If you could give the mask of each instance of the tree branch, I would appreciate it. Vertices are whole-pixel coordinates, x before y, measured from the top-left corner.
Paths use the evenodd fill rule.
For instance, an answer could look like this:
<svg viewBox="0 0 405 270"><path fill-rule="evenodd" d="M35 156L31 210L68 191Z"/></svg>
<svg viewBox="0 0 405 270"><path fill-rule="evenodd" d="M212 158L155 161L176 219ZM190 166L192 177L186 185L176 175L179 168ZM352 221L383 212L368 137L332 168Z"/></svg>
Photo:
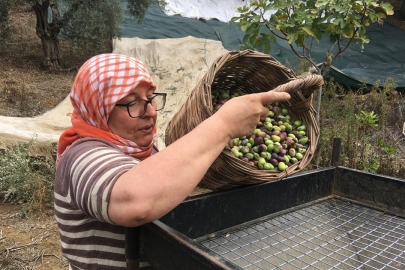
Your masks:
<svg viewBox="0 0 405 270"><path fill-rule="evenodd" d="M339 45L339 48L338 53L337 53L332 62L341 54L347 49L353 40L357 33L359 29L360 28L356 28L354 32L352 37L351 37L349 41L346 45L343 50L342 50ZM365 9L362 16L360 24L363 24L365 17L366 10L367 9ZM364 7L366 8L366 6Z"/></svg>
<svg viewBox="0 0 405 270"><path fill-rule="evenodd" d="M295 55L301 59L305 59L311 63L316 69L319 74L320 69L319 71L319 69L315 63L307 56L303 55L305 56L299 54L295 49L292 44L289 44L289 45L291 49L294 53Z"/></svg>
<svg viewBox="0 0 405 270"><path fill-rule="evenodd" d="M270 21L267 21L264 17L263 15L265 15L261 12L260 14L263 21L264 23L265 21L265 25L272 34L278 38L283 40L287 40L287 39L281 36L280 36L274 32L274 31L270 29L269 24L271 25Z"/></svg>

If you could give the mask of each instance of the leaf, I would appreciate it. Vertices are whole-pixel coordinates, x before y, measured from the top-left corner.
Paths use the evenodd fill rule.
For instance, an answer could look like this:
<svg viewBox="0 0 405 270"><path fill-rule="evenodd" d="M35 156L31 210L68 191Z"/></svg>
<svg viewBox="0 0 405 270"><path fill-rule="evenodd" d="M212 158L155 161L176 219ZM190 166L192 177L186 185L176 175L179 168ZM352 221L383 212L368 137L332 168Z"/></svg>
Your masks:
<svg viewBox="0 0 405 270"><path fill-rule="evenodd" d="M253 24L252 24L246 29L246 33L249 34L251 34L255 31L258 26L259 25Z"/></svg>
<svg viewBox="0 0 405 270"><path fill-rule="evenodd" d="M258 42L257 39L258 39L257 36L251 35L249 38L249 43L252 44L256 44L256 46Z"/></svg>
<svg viewBox="0 0 405 270"><path fill-rule="evenodd" d="M241 26L241 30L244 32L246 32L247 28L251 25L248 23L246 23Z"/></svg>
<svg viewBox="0 0 405 270"><path fill-rule="evenodd" d="M318 7L319 9L319 7L327 5L329 2L328 0L317 0L315 4L315 7Z"/></svg>
<svg viewBox="0 0 405 270"><path fill-rule="evenodd" d="M249 34L245 34L243 40L242 39L242 44L245 44L249 39L250 35Z"/></svg>
<svg viewBox="0 0 405 270"><path fill-rule="evenodd" d="M392 15L394 14L393 7L392 5L388 3L382 2L380 5L383 10L388 14L386 15Z"/></svg>
<svg viewBox="0 0 405 270"><path fill-rule="evenodd" d="M312 30L311 31L310 26L303 26L302 28L305 32L311 36L316 37L316 36Z"/></svg>
<svg viewBox="0 0 405 270"><path fill-rule="evenodd" d="M269 34L269 37L272 42L276 42L277 41L275 36L273 34Z"/></svg>
<svg viewBox="0 0 405 270"><path fill-rule="evenodd" d="M240 17L232 17L230 21L227 23L230 24L236 22L239 18Z"/></svg>
<svg viewBox="0 0 405 270"><path fill-rule="evenodd" d="M264 53L268 54L271 50L271 46L269 42L268 43L268 39L265 43Z"/></svg>
<svg viewBox="0 0 405 270"><path fill-rule="evenodd" d="M381 18L386 18L386 14L383 13L379 13L377 14L378 18L383 19Z"/></svg>
<svg viewBox="0 0 405 270"><path fill-rule="evenodd" d="M359 21L355 20L352 21L352 22L356 27L360 27L361 25Z"/></svg>
<svg viewBox="0 0 405 270"><path fill-rule="evenodd" d="M341 18L336 18L338 19L333 20L332 24L337 25L339 25L342 20Z"/></svg>
<svg viewBox="0 0 405 270"><path fill-rule="evenodd" d="M295 24L291 23L285 23L284 26L287 27L295 27Z"/></svg>

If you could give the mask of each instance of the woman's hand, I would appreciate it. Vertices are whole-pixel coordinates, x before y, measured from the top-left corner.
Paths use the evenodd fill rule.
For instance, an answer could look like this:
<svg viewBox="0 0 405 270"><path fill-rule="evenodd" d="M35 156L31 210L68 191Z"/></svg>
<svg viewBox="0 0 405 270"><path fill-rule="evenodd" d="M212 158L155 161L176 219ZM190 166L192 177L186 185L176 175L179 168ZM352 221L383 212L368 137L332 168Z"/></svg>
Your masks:
<svg viewBox="0 0 405 270"><path fill-rule="evenodd" d="M268 115L268 111L267 105L273 102L281 101L285 101L289 99L290 95L284 92L278 92L271 91L263 93L251 94L231 99L232 100L227 101L213 117L218 119L218 121L222 121L227 128L229 139L244 136L253 131L260 119L260 117L264 117Z"/></svg>

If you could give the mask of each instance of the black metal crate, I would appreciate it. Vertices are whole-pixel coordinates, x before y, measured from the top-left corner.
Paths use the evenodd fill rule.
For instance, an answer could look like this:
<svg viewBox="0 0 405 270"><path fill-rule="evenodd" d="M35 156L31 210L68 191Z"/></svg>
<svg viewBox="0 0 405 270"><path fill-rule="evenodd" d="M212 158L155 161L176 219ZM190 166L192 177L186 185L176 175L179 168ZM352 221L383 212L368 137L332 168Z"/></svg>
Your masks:
<svg viewBox="0 0 405 270"><path fill-rule="evenodd" d="M338 167L322 169L299 174L279 181L202 195L188 199L159 220L140 227L140 247L134 237L127 237L127 258L135 254L147 261L157 269L326 269L405 269L405 184L403 180Z"/></svg>
<svg viewBox="0 0 405 270"><path fill-rule="evenodd" d="M210 237L203 237L196 241L219 255L244 269L255 270L272 269L397 269L401 266L405 266L405 219L397 216L339 199L332 198L263 220L247 225Z"/></svg>

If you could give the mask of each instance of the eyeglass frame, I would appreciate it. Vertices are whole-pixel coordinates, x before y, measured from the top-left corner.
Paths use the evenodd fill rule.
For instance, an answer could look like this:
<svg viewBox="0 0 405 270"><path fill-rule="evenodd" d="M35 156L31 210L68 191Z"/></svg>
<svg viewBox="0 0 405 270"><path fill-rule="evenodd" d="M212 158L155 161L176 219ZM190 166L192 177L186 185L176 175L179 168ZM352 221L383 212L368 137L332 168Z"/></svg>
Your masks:
<svg viewBox="0 0 405 270"><path fill-rule="evenodd" d="M117 104L114 106L126 107L127 109L128 115L132 118L137 118L142 116L146 114L147 109L147 105L150 104L151 104L152 107L152 101L155 97L159 96L163 96L164 105L163 106L161 109L157 109L154 111L159 111L163 109L165 107L166 101L167 93L154 93L154 96L146 100L142 99L136 99L124 104ZM138 101L144 101L145 103L144 107L144 111L141 115L134 117L131 114L129 108L130 104L135 102Z"/></svg>

